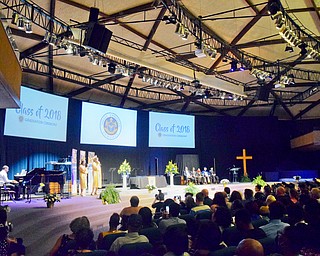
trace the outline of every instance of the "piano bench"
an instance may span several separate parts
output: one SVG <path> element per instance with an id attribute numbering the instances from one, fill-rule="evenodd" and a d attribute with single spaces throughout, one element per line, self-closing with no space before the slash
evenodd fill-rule
<path id="1" fill-rule="evenodd" d="M 3 201 L 8 201 L 9 199 L 15 202 L 14 195 L 15 197 L 15 191 L 12 190 L 7 188 L 1 188 L 1 197 L 0 199 L 1 203 Z"/>

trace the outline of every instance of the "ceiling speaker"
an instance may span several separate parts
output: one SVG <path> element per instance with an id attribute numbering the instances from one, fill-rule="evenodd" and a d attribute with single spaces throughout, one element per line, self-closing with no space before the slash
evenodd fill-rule
<path id="1" fill-rule="evenodd" d="M 88 26 L 83 43 L 84 46 L 87 46 L 103 53 L 106 53 L 110 40 L 111 40 L 112 32 L 106 28 L 105 27 L 104 25 L 101 25 L 97 23 L 89 23 Z"/>

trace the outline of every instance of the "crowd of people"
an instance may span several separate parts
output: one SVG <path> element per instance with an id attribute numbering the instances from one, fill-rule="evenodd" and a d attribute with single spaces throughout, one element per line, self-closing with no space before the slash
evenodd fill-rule
<path id="1" fill-rule="evenodd" d="M 280 255 L 286 256 L 301 255 L 320 255 L 320 195 L 319 182 L 307 182 L 296 184 L 281 183 L 263 187 L 257 185 L 254 190 L 245 188 L 244 193 L 225 187 L 223 192 L 216 192 L 212 198 L 209 197 L 209 191 L 205 189 L 195 195 L 187 193 L 183 199 L 177 197 L 168 199 L 160 190 L 150 206 L 141 207 L 137 196 L 132 196 L 130 200 L 130 206 L 123 208 L 120 213 L 113 213 L 109 221 L 109 230 L 104 231 L 99 234 L 97 241 L 93 241 L 93 233 L 88 219 L 84 216 L 76 219 L 70 224 L 71 234 L 61 236 L 51 251 L 50 255 L 82 255 L 89 252 L 95 255 L 163 255 L 167 256 L 182 255 L 232 255 L 245 256 Z"/>

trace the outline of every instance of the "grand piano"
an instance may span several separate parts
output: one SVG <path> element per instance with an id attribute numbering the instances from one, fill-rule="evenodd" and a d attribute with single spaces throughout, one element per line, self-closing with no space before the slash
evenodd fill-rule
<path id="1" fill-rule="evenodd" d="M 37 189 L 40 184 L 40 183 L 47 184 L 51 182 L 58 182 L 61 188 L 60 193 L 64 192 L 62 190 L 65 181 L 65 177 L 64 173 L 66 172 L 59 170 L 46 170 L 46 168 L 34 168 L 25 175 L 24 176 L 18 175 L 14 175 L 14 179 L 19 182 L 20 189 L 24 192 L 23 193 L 24 195 L 27 188 L 27 194 L 34 193 L 35 189 Z"/>

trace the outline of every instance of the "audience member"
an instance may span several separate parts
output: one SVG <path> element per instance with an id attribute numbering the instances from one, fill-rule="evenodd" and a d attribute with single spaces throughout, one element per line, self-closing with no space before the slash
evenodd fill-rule
<path id="1" fill-rule="evenodd" d="M 64 234 L 58 238 L 58 239 L 53 247 L 50 252 L 50 256 L 55 256 L 66 255 L 69 249 L 74 249 L 75 243 L 74 244 L 75 235 L 78 231 L 84 228 L 90 228 L 90 223 L 87 217 L 85 216 L 81 216 L 83 217 L 74 218 L 76 219 L 72 220 L 69 226 L 72 233 L 70 234 Z"/>
<path id="2" fill-rule="evenodd" d="M 250 212 L 251 216 L 251 221 L 255 221 L 261 219 L 261 217 L 259 213 L 259 207 L 256 201 L 250 201 L 248 202 L 244 205 L 246 209 Z"/>
<path id="3" fill-rule="evenodd" d="M 181 229 L 181 228 L 176 227 L 172 227 L 167 231 L 165 236 L 164 237 L 164 243 L 166 247 L 167 251 L 167 253 L 163 255 L 166 256 L 183 256 L 190 255 L 187 253 L 189 245 L 188 236 L 188 235 L 186 231 Z"/>
<path id="4" fill-rule="evenodd" d="M 229 201 L 229 202 L 233 203 L 234 201 L 238 199 L 238 200 L 242 201 L 242 197 L 240 192 L 235 190 L 233 191 L 232 191 Z"/>
<path id="5" fill-rule="evenodd" d="M 290 224 L 282 222 L 281 220 L 283 217 L 285 212 L 285 208 L 283 204 L 281 202 L 275 201 L 276 202 L 272 202 L 269 206 L 270 216 L 270 221 L 269 223 L 265 225 L 260 227 L 260 229 L 264 231 L 268 238 L 269 237 L 275 239 L 277 235 L 277 233 L 283 231 L 283 229 Z"/>
<path id="6" fill-rule="evenodd" d="M 164 234 L 165 233 L 167 228 L 170 226 L 178 224 L 186 224 L 186 221 L 182 219 L 178 218 L 180 211 L 180 205 L 176 203 L 173 203 L 169 205 L 169 211 L 168 218 L 163 218 L 159 223 L 159 229 L 162 234 Z"/>
<path id="7" fill-rule="evenodd" d="M 159 219 L 162 215 L 162 212 L 164 204 L 164 194 L 160 191 L 162 190 L 158 190 L 159 192 L 160 193 L 156 194 L 153 202 L 151 206 L 153 208 L 155 208 L 155 213 L 154 217 L 155 219 Z"/>
<path id="8" fill-rule="evenodd" d="M 237 211 L 244 208 L 243 203 L 242 205 L 242 200 L 238 199 L 237 199 L 233 201 L 231 207 L 231 211 L 233 217 Z"/>
<path id="9" fill-rule="evenodd" d="M 196 202 L 194 200 L 193 196 L 191 195 L 189 195 L 185 197 L 185 201 L 184 202 L 180 202 L 181 209 L 180 210 L 181 214 L 189 214 L 192 208 L 196 206 Z"/>
<path id="10" fill-rule="evenodd" d="M 100 232 L 98 236 L 97 243 L 98 248 L 99 248 L 102 241 L 105 236 L 110 234 L 123 232 L 117 229 L 120 223 L 120 217 L 118 213 L 113 213 L 110 218 L 109 223 L 109 230 L 104 232 Z"/>
<path id="11" fill-rule="evenodd" d="M 310 197 L 313 199 L 315 199 L 319 202 L 317 203 L 320 203 L 320 191 L 319 187 L 315 188 L 312 188 L 310 193 Z"/>
<path id="12" fill-rule="evenodd" d="M 202 192 L 204 196 L 204 202 L 203 200 L 204 205 L 212 206 L 211 205 L 213 204 L 213 200 L 209 198 L 209 193 L 208 189 L 202 189 L 201 193 Z"/>
<path id="13" fill-rule="evenodd" d="M 245 189 L 244 192 L 244 197 L 243 204 L 244 206 L 247 202 L 254 201 L 254 194 L 253 190 L 249 189 Z"/>
<path id="14" fill-rule="evenodd" d="M 258 241 L 254 239 L 246 238 L 248 239 L 243 239 L 238 245 L 236 251 L 236 256 L 264 256 L 264 249 L 261 243 Z"/>
<path id="15" fill-rule="evenodd" d="M 231 226 L 232 222 L 232 217 L 231 212 L 228 208 L 224 207 L 217 207 L 212 215 L 212 221 L 216 223 L 219 227 L 222 233 L 226 228 L 228 228 Z"/>
<path id="16" fill-rule="evenodd" d="M 83 228 L 76 232 L 75 237 L 75 248 L 71 250 L 69 250 L 68 255 L 80 255 L 85 254 L 91 252 L 95 250 L 95 248 L 92 248 L 92 244 L 94 244 L 94 239 L 93 241 L 94 236 L 93 231 L 89 228 Z"/>
<path id="17" fill-rule="evenodd" d="M 139 211 L 139 213 L 137 214 L 141 215 L 142 219 L 142 227 L 140 227 L 144 229 L 146 228 L 157 227 L 156 223 L 154 223 L 152 218 L 152 214 L 151 210 L 147 207 L 142 207 Z"/>
<path id="18" fill-rule="evenodd" d="M 289 196 L 292 204 L 294 204 L 298 203 L 299 199 L 299 195 L 297 190 L 293 188 L 292 187 L 289 191 Z"/>
<path id="19" fill-rule="evenodd" d="M 142 226 L 142 217 L 138 214 L 132 214 L 129 216 L 128 223 L 128 232 L 124 237 L 120 237 L 115 240 L 112 244 L 109 251 L 118 252 L 121 247 L 126 244 L 138 243 L 143 242 L 149 242 L 148 238 L 145 236 L 138 233 Z"/>
<path id="20" fill-rule="evenodd" d="M 224 207 L 228 207 L 226 203 L 226 194 L 223 192 L 216 192 L 213 199 L 213 203 L 211 207 L 211 208 L 213 212 L 214 208 L 219 207 L 217 206 Z"/>
<path id="21" fill-rule="evenodd" d="M 209 206 L 208 205 L 204 205 L 204 194 L 201 192 L 200 192 L 196 194 L 196 206 L 191 209 L 190 214 L 191 215 L 195 216 L 203 212 L 208 211 L 210 212 L 211 210 Z"/>
<path id="22" fill-rule="evenodd" d="M 138 214 L 139 210 L 140 210 L 141 206 L 139 206 L 139 198 L 136 196 L 132 196 L 130 199 L 130 206 L 128 207 L 123 208 L 121 212 L 120 211 L 121 223 L 121 227 L 120 229 L 124 231 L 127 230 L 127 225 L 128 219 L 131 214 Z"/>
<path id="23" fill-rule="evenodd" d="M 224 187 L 224 191 L 227 195 L 227 199 L 229 200 L 230 198 L 230 194 L 231 192 L 230 187 Z"/>
<path id="24" fill-rule="evenodd" d="M 276 188 L 276 195 L 275 197 L 277 201 L 282 203 L 285 207 L 291 204 L 291 201 L 289 196 L 286 192 L 286 189 L 282 186 L 280 186 Z"/>

